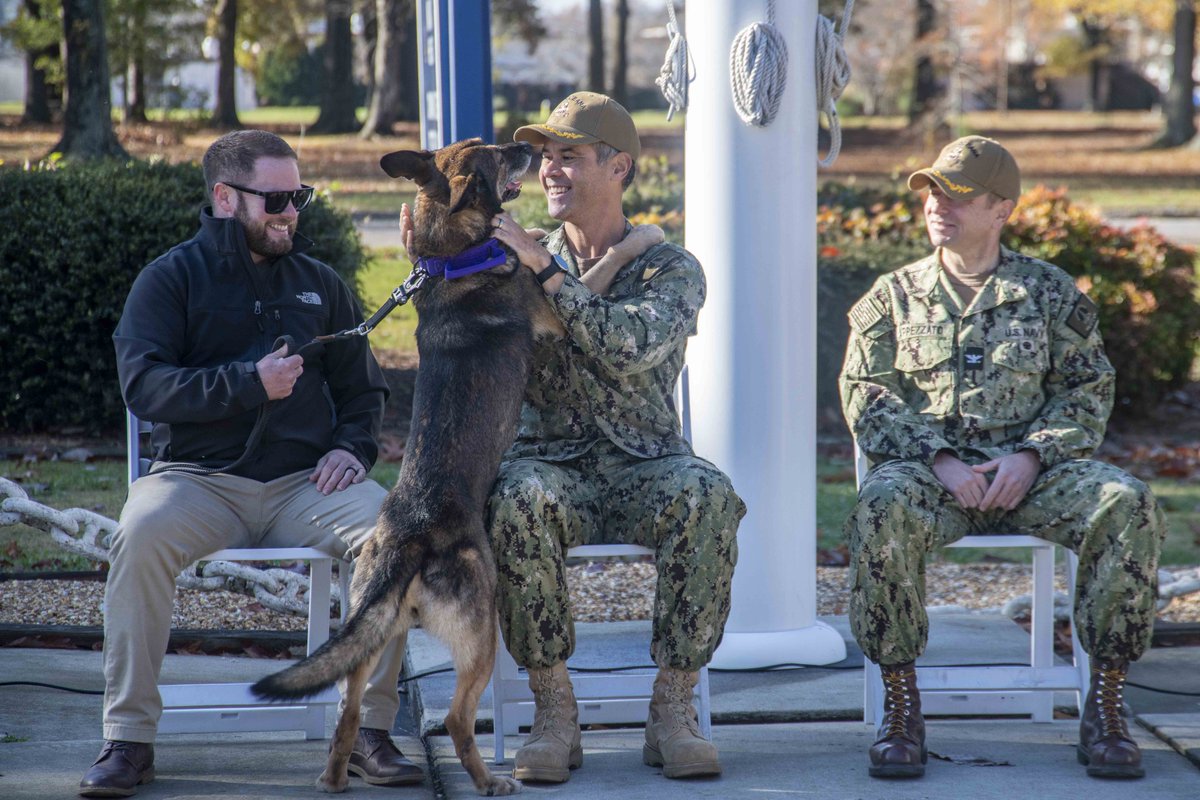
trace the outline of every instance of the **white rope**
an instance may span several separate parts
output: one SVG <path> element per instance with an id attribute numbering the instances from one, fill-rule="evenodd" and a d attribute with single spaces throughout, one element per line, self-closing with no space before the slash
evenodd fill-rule
<path id="1" fill-rule="evenodd" d="M 833 20 L 822 15 L 818 15 L 816 47 L 817 104 L 819 114 L 823 113 L 827 119 L 830 136 L 830 148 L 826 158 L 817 160 L 820 166 L 828 168 L 835 162 L 841 150 L 841 129 L 836 104 L 851 77 L 851 69 L 843 45 L 850 21 L 855 0 L 846 0 L 841 25 L 840 33 L 835 31 Z"/>
<path id="2" fill-rule="evenodd" d="M 688 86 L 695 77 L 693 64 L 686 40 L 678 24 L 673 2 L 668 0 L 668 17 L 667 31 L 670 39 L 664 62 L 655 81 L 669 104 L 667 119 L 669 123 L 676 111 L 686 111 L 688 104 Z"/>
<path id="3" fill-rule="evenodd" d="M 743 122 L 760 127 L 768 126 L 777 114 L 786 83 L 787 49 L 783 36 L 774 25 L 775 11 L 775 0 L 768 0 L 767 23 L 753 23 L 736 35 L 730 53 L 730 77 L 735 107 Z"/>

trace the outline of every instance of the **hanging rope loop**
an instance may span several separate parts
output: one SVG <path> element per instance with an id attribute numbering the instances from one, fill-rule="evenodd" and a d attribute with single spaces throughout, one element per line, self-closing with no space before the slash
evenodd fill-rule
<path id="1" fill-rule="evenodd" d="M 828 168 L 836 161 L 841 149 L 841 127 L 836 105 L 851 77 L 851 68 L 844 47 L 844 40 L 848 30 L 855 0 L 846 0 L 842 18 L 840 32 L 835 30 L 833 19 L 818 15 L 816 44 L 817 112 L 825 116 L 830 134 L 830 149 L 825 158 L 818 158 L 819 165 Z"/>
<path id="2" fill-rule="evenodd" d="M 783 35 L 775 26 L 775 1 L 768 0 L 767 23 L 755 23 L 742 30 L 735 38 L 730 53 L 730 77 L 735 107 L 741 119 L 747 124 L 762 127 L 769 125 L 777 115 L 786 84 L 787 62 L 788 53 Z"/>
<path id="3" fill-rule="evenodd" d="M 686 40 L 677 22 L 674 3 L 668 0 L 668 17 L 667 32 L 670 39 L 664 62 L 655 81 L 669 105 L 666 121 L 670 122 L 676 111 L 686 111 L 688 104 L 688 86 L 695 77 L 693 64 Z"/>

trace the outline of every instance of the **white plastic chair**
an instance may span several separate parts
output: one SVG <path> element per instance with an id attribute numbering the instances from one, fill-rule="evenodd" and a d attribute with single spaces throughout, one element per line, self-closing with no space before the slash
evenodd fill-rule
<path id="1" fill-rule="evenodd" d="M 580 725 L 645 723 L 656 670 L 605 674 L 574 674 L 571 679 L 578 706 Z M 526 672 L 519 668 L 500 639 L 498 644 L 491 685 L 493 702 L 494 764 L 503 764 L 506 758 L 504 736 L 517 734 L 520 727 L 532 725 L 534 703 Z M 627 544 L 599 544 L 574 547 L 567 551 L 566 558 L 597 560 L 617 559 L 630 556 L 654 556 L 653 549 Z M 701 668 L 696 692 L 699 727 L 703 737 L 711 739 L 711 711 L 708 667 Z M 687 370 L 685 365 L 676 387 L 675 402 L 680 412 L 683 436 L 691 442 L 690 411 Z"/>
<path id="2" fill-rule="evenodd" d="M 338 692 L 331 688 L 302 703 L 281 704 L 260 700 L 250 693 L 250 683 L 201 683 L 197 684 L 159 684 L 164 709 L 157 729 L 159 733 L 201 733 L 302 730 L 307 739 L 326 739 L 326 707 L 340 702 Z M 310 563 L 310 583 L 306 653 L 310 654 L 330 637 L 329 610 L 333 583 L 332 565 L 339 557 L 313 547 L 233 548 L 219 550 L 204 557 L 201 561 L 269 561 L 273 560 L 306 561 Z M 150 432 L 152 425 L 127 412 L 127 476 L 130 484 L 148 472 L 151 460 L 142 456 L 142 437 Z M 346 614 L 350 570 L 348 562 L 342 561 L 338 571 L 343 622 Z"/>
<path id="3" fill-rule="evenodd" d="M 1055 544 L 1032 536 L 997 534 L 993 535 L 970 535 L 946 546 L 953 548 L 1030 548 L 1033 557 L 1032 594 L 1032 619 L 1028 666 L 916 666 L 917 681 L 924 715 L 1005 716 L 1030 716 L 1033 722 L 1049 722 L 1053 720 L 1054 691 L 1074 691 L 1081 712 L 1089 681 L 1089 660 L 1072 625 L 1073 664 L 1055 666 L 1053 617 Z M 882 674 L 878 665 L 864 658 L 864 722 L 874 725 L 883 718 Z M 869 467 L 868 459 L 855 442 L 856 485 L 861 485 Z M 1069 591 L 1074 596 L 1078 559 L 1072 551 L 1066 549 Z"/>

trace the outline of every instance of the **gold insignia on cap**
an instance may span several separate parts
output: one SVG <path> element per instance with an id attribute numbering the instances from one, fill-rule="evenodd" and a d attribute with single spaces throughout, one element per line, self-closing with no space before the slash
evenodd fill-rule
<path id="1" fill-rule="evenodd" d="M 545 124 L 531 126 L 532 127 L 545 130 L 555 135 L 570 139 L 586 138 L 584 134 L 569 131 Z"/>
<path id="2" fill-rule="evenodd" d="M 936 168 L 932 168 L 928 171 L 935 175 L 945 183 L 945 188 L 956 193 L 965 194 L 974 191 L 972 187 L 956 183 L 951 180 L 942 172 Z"/>

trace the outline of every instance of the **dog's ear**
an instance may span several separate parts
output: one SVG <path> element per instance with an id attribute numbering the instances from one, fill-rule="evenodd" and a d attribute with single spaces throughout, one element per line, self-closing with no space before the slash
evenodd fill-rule
<path id="1" fill-rule="evenodd" d="M 456 213 L 474 201 L 479 191 L 483 178 L 477 170 L 468 175 L 458 175 L 450 179 L 450 214 Z"/>
<path id="2" fill-rule="evenodd" d="M 381 168 L 392 178 L 407 178 L 412 180 L 420 186 L 424 186 L 435 174 L 434 153 L 426 150 L 418 151 L 405 150 L 389 153 L 382 157 L 380 163 Z"/>
<path id="3" fill-rule="evenodd" d="M 467 175 L 460 175 L 450 179 L 450 213 L 461 211 L 470 203 L 477 201 L 482 209 L 500 211 L 500 198 L 496 197 L 496 190 L 492 187 L 492 183 L 482 169 L 476 169 L 474 173 Z"/>

